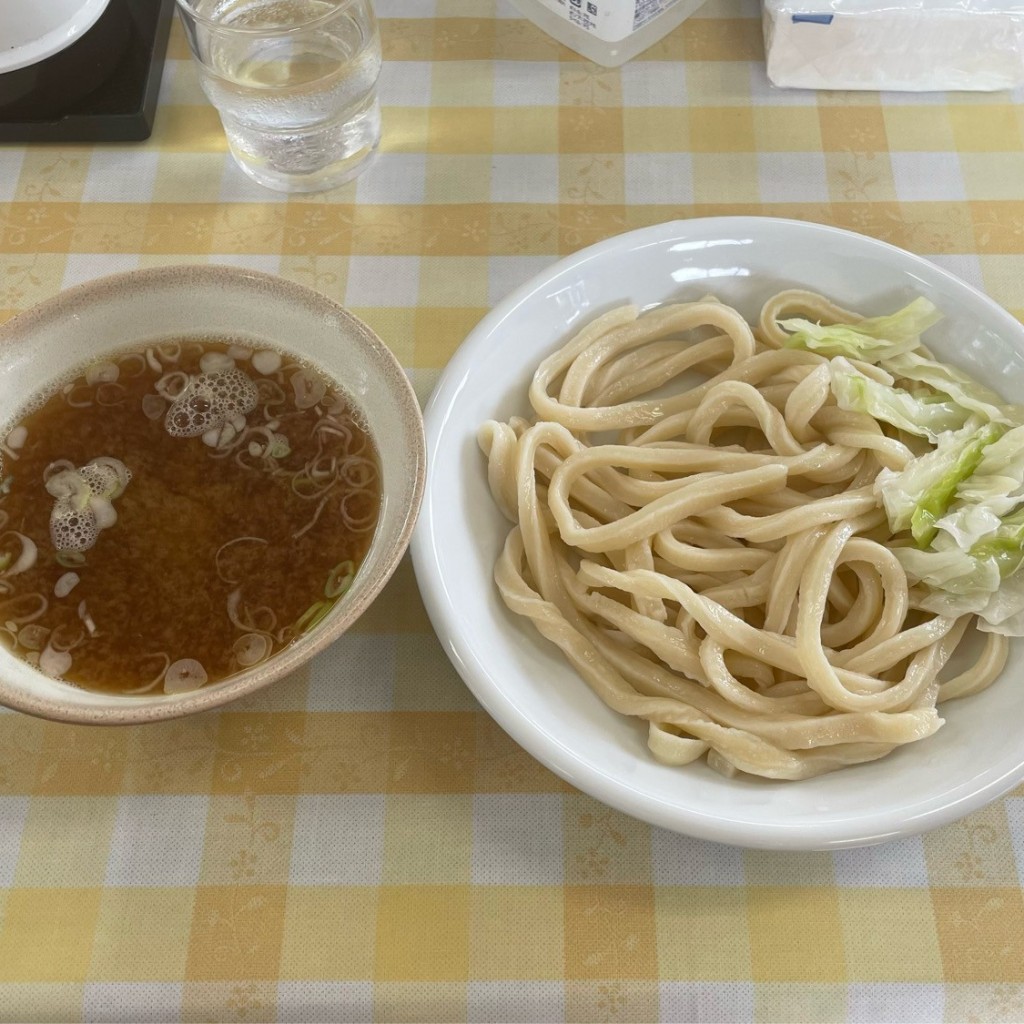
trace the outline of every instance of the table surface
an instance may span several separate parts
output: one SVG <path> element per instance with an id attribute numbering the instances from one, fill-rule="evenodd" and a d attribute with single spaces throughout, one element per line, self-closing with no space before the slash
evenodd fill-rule
<path id="1" fill-rule="evenodd" d="M 1024 788 L 956 825 L 880 847 L 833 853 L 777 854 L 714 846 L 649 827 L 608 809 L 564 784 L 511 742 L 470 697 L 431 633 L 407 559 L 371 612 L 309 669 L 221 712 L 140 729 L 78 729 L 0 713 L 0 1017 L 4 1020 L 331 1020 L 1018 1021 L 1024 1018 Z M 324 196 L 287 198 L 253 186 L 230 162 L 216 113 L 204 101 L 179 28 L 173 34 L 155 132 L 149 143 L 120 147 L 0 147 L 0 320 L 79 282 L 114 271 L 172 263 L 223 262 L 277 273 L 345 302 L 388 341 L 425 399 L 448 358 L 493 302 L 561 256 L 620 231 L 679 217 L 741 212 L 796 217 L 850 227 L 926 255 L 1024 315 L 1024 95 L 789 93 L 766 85 L 758 10 L 751 0 L 716 0 L 623 70 L 594 67 L 554 44 L 501 0 L 377 0 L 384 42 L 384 146 L 375 167 L 356 183 Z"/>

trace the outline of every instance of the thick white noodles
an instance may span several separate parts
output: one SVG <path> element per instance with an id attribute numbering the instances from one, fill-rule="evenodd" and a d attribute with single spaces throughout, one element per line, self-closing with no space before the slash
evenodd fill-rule
<path id="1" fill-rule="evenodd" d="M 492 493 L 503 513 L 514 522 L 494 572 L 504 602 L 557 645 L 609 708 L 648 721 L 648 746 L 659 761 L 679 766 L 704 756 L 716 770 L 795 780 L 881 757 L 902 744 L 925 738 L 941 726 L 937 702 L 983 690 L 1000 672 L 1007 656 L 1006 638 L 991 633 L 973 667 L 940 684 L 939 675 L 971 623 L 925 613 L 891 549 L 894 540 L 871 486 L 880 468 L 900 468 L 915 456 L 912 446 L 868 415 L 839 410 L 830 391 L 827 358 L 785 347 L 778 319 L 796 315 L 829 324 L 860 319 L 811 292 L 781 292 L 764 305 L 756 334 L 738 312 L 713 299 L 661 307 L 643 316 L 628 306 L 601 316 L 539 365 L 528 393 L 537 419 L 487 423 L 479 431 Z"/>

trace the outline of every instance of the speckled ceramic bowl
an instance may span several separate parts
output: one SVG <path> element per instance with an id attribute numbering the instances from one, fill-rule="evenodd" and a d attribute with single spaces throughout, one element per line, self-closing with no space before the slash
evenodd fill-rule
<path id="1" fill-rule="evenodd" d="M 61 721 L 112 725 L 151 722 L 209 709 L 261 688 L 288 674 L 337 639 L 369 605 L 390 577 L 407 546 L 419 508 L 426 473 L 422 419 L 415 395 L 399 363 L 372 330 L 344 309 L 312 290 L 266 274 L 222 266 L 184 266 L 146 270 L 108 277 L 71 289 L 0 326 L 0 436 L 4 436 L 25 400 L 70 369 L 111 350 L 175 336 L 226 335 L 280 347 L 308 360 L 343 385 L 361 406 L 378 447 L 382 474 L 382 510 L 372 545 L 351 589 L 318 625 L 264 663 L 196 691 L 172 695 L 156 693 L 131 697 L 87 691 L 50 678 L 0 647 L 0 703 L 25 712 Z"/>

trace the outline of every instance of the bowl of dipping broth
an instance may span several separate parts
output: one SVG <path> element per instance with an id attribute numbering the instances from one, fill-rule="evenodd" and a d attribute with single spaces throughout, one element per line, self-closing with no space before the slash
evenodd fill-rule
<path id="1" fill-rule="evenodd" d="M 418 404 L 400 364 L 368 326 L 317 292 L 269 275 L 221 266 L 182 266 L 120 274 L 73 288 L 0 326 L 0 703 L 38 716 L 77 723 L 132 724 L 172 718 L 221 705 L 285 676 L 338 638 L 378 595 L 406 549 L 419 508 L 425 476 L 423 426 Z"/>

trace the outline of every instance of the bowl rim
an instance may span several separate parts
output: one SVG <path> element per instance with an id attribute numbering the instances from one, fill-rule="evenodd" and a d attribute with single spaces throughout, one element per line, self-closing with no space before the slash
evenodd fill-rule
<path id="1" fill-rule="evenodd" d="M 437 500 L 431 490 L 432 473 L 425 495 L 423 510 L 411 546 L 413 563 L 424 605 L 447 656 L 483 708 L 514 741 L 561 778 L 609 806 L 651 824 L 701 839 L 747 847 L 780 850 L 823 850 L 868 845 L 919 833 L 952 822 L 1000 797 L 1024 778 L 1024 746 L 1017 764 L 974 789 L 928 809 L 896 819 L 894 812 L 872 812 L 843 829 L 791 822 L 753 823 L 724 814 L 715 815 L 669 802 L 583 760 L 564 740 L 518 707 L 512 696 L 497 684 L 466 638 L 450 625 L 447 605 L 451 598 L 434 532 Z M 762 216 L 725 215 L 670 220 L 619 233 L 559 258 L 507 295 L 473 328 L 445 368 L 424 411 L 428 457 L 432 464 L 457 394 L 463 390 L 475 352 L 471 341 L 491 337 L 504 320 L 528 299 L 562 277 L 607 254 L 631 250 L 641 245 L 658 245 L 696 233 L 703 237 L 738 239 L 761 226 L 790 228 L 815 234 L 818 239 L 832 235 L 849 239 L 949 282 L 986 303 L 1012 336 L 1024 342 L 1024 326 L 988 295 L 941 266 L 900 247 L 862 233 L 814 221 Z"/>
<path id="2" fill-rule="evenodd" d="M 396 356 L 368 325 L 338 303 L 318 291 L 276 275 L 224 264 L 175 264 L 108 274 L 68 288 L 0 324 L 0 347 L 16 343 L 52 317 L 74 317 L 75 312 L 129 286 L 187 289 L 189 281 L 201 279 L 207 284 L 248 285 L 271 290 L 286 301 L 304 305 L 311 311 L 342 319 L 372 354 L 395 396 L 412 450 L 406 454 L 415 471 L 411 496 L 398 535 L 356 599 L 324 618 L 325 628 L 309 633 L 301 644 L 290 645 L 264 663 L 219 683 L 178 695 L 162 704 L 132 704 L 132 698 L 116 694 L 104 694 L 112 703 L 93 706 L 65 706 L 54 700 L 12 689 L 0 671 L 0 705 L 41 718 L 68 723 L 94 725 L 135 725 L 173 719 L 216 708 L 273 684 L 328 647 L 344 633 L 373 602 L 394 573 L 408 547 L 421 508 L 426 482 L 426 446 L 423 416 L 413 386 Z M 275 671 L 265 673 L 271 663 Z"/>

